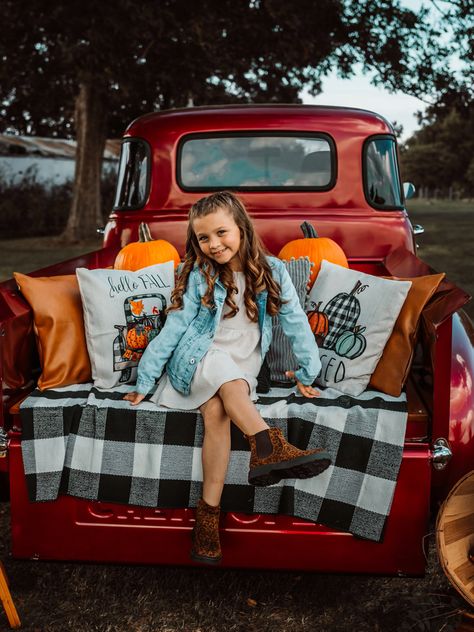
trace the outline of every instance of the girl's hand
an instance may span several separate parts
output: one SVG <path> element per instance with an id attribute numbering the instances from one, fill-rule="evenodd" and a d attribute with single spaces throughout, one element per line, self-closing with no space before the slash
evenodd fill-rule
<path id="1" fill-rule="evenodd" d="M 295 380 L 298 389 L 303 396 L 309 398 L 313 398 L 319 395 L 321 393 L 310 385 L 305 385 L 295 378 L 295 374 L 294 371 L 286 371 L 285 374 L 288 377 Z"/>
<path id="2" fill-rule="evenodd" d="M 140 403 L 145 397 L 145 395 L 137 392 L 130 392 L 125 395 L 123 399 L 131 402 L 132 405 L 136 405 Z"/>

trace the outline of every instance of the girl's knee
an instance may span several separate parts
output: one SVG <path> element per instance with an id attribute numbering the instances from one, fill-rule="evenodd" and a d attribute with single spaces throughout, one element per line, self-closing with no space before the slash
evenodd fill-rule
<path id="1" fill-rule="evenodd" d="M 225 383 L 221 386 L 218 393 L 224 396 L 228 393 L 232 393 L 234 394 L 237 392 L 248 395 L 249 393 L 249 387 L 248 383 L 245 379 L 239 378 L 241 379 L 236 379 Z"/>
<path id="2" fill-rule="evenodd" d="M 206 428 L 210 426 L 220 426 L 227 422 L 231 422 L 226 412 L 222 401 L 219 396 L 214 396 L 200 408 L 203 416 L 204 424 Z"/>

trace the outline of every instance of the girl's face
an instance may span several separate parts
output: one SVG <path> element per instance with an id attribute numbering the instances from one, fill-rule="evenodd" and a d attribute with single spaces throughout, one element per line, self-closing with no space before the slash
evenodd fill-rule
<path id="1" fill-rule="evenodd" d="M 206 256 L 222 265 L 227 264 L 234 271 L 241 271 L 242 269 L 239 252 L 241 240 L 240 230 L 238 226 L 235 222 L 231 213 L 224 208 L 218 208 L 216 211 L 205 216 L 194 219 L 192 227 L 198 241 L 201 250 Z"/>

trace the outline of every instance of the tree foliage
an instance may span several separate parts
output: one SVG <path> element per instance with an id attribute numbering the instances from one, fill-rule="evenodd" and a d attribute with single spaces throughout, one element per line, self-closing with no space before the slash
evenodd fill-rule
<path id="1" fill-rule="evenodd" d="M 454 60 L 456 71 L 446 74 L 448 81 L 444 81 L 444 86 L 436 92 L 436 98 L 427 112 L 424 120 L 432 122 L 436 119 L 445 115 L 453 108 L 463 114 L 468 114 L 474 99 L 474 0 L 431 0 L 438 13 L 438 18 L 441 32 L 447 42 L 446 47 L 450 59 Z M 445 63 L 449 63 L 446 58 Z"/>
<path id="2" fill-rule="evenodd" d="M 99 217 L 98 194 L 101 148 L 107 136 L 120 136 L 128 122 L 143 113 L 162 108 L 234 102 L 298 102 L 301 89 L 306 86 L 314 95 L 320 91 L 321 79 L 335 67 L 343 77 L 351 75 L 355 62 L 376 73 L 376 80 L 419 96 L 449 84 L 442 64 L 443 50 L 421 13 L 402 8 L 397 0 L 300 0 L 296 6 L 284 0 L 151 0 L 107 0 L 58 3 L 52 0 L 3 0 L 0 10 L 3 24 L 8 24 L 1 38 L 0 96 L 3 130 L 27 134 L 77 137 L 79 156 L 69 234 L 73 239 L 89 235 Z"/>
<path id="3" fill-rule="evenodd" d="M 421 194 L 426 197 L 434 196 L 439 197 L 450 195 L 458 197 L 474 197 L 474 103 L 471 107 L 459 109 L 453 107 L 448 110 L 443 109 L 442 114 L 438 114 L 428 122 L 408 140 L 402 148 L 401 156 L 403 179 L 411 181 L 415 184 Z"/>
<path id="4" fill-rule="evenodd" d="M 437 11 L 449 54 L 454 60 L 455 72 L 445 75 L 450 80 L 439 84 L 435 100 L 419 118 L 423 126 L 401 147 L 403 179 L 413 181 L 424 196 L 434 195 L 443 196 L 449 195 L 467 197 L 474 197 L 474 0 L 440 0 L 433 3 Z"/>

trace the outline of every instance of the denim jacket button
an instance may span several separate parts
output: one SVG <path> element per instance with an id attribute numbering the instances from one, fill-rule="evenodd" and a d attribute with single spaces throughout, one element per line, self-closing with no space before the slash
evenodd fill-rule
<path id="1" fill-rule="evenodd" d="M 191 364 L 195 364 L 195 359 L 193 358 L 191 358 L 189 362 Z"/>

